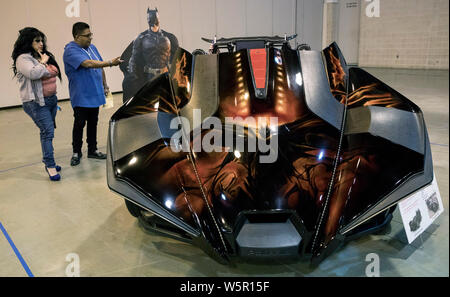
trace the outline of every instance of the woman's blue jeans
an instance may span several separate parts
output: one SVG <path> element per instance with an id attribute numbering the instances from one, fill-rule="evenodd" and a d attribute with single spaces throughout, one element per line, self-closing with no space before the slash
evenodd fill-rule
<path id="1" fill-rule="evenodd" d="M 41 106 L 37 103 L 33 101 L 23 103 L 23 108 L 25 112 L 29 115 L 40 130 L 40 138 L 43 156 L 43 162 L 47 168 L 55 168 L 56 164 L 54 158 L 54 151 L 52 142 L 54 137 L 55 121 L 57 110 L 57 95 L 52 95 L 54 96 L 45 97 L 45 106 Z"/>

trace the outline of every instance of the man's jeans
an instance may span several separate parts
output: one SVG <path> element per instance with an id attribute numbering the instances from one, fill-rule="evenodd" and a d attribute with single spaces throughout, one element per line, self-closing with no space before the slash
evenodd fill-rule
<path id="1" fill-rule="evenodd" d="M 29 115 L 40 130 L 40 138 L 43 156 L 43 162 L 47 168 L 55 168 L 54 151 L 52 141 L 54 137 L 55 121 L 57 110 L 57 95 L 52 95 L 54 96 L 45 97 L 45 106 L 41 106 L 37 103 L 33 101 L 23 103 L 23 108 L 25 112 Z"/>

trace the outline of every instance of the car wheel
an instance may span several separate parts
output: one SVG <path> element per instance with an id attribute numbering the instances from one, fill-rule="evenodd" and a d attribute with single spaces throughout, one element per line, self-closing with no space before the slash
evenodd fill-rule
<path id="1" fill-rule="evenodd" d="M 311 47 L 307 44 L 301 44 L 297 46 L 297 50 L 311 50 Z"/>
<path id="2" fill-rule="evenodd" d="M 192 55 L 206 55 L 206 52 L 202 49 L 195 49 L 192 53 Z"/>
<path id="3" fill-rule="evenodd" d="M 142 208 L 131 202 L 127 200 L 125 200 L 125 203 L 128 210 L 132 216 L 136 217 L 140 217 L 141 215 L 141 210 L 143 210 Z"/>

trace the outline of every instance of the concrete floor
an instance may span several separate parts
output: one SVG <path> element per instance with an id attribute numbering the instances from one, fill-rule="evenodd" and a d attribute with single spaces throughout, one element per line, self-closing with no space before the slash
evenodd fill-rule
<path id="1" fill-rule="evenodd" d="M 70 167 L 71 147 L 72 110 L 68 101 L 59 103 L 63 110 L 58 114 L 54 144 L 57 163 L 63 167 L 61 183 L 50 182 L 42 164 L 38 130 L 21 108 L 0 110 L 0 221 L 10 240 L 0 231 L 0 276 L 27 276 L 26 267 L 36 276 L 65 276 L 70 259 L 66 261 L 68 254 L 75 253 L 79 256 L 81 276 L 294 276 L 365 276 L 367 254 L 374 253 L 380 255 L 380 276 L 449 276 L 449 105 L 449 71 L 418 71 L 375 69 L 367 70 L 416 103 L 423 110 L 432 145 L 434 169 L 445 208 L 444 212 L 424 234 L 421 239 L 408 246 L 398 210 L 394 213 L 390 234 L 371 235 L 350 243 L 329 257 L 315 271 L 309 268 L 308 262 L 287 263 L 279 262 L 260 264 L 239 263 L 232 266 L 224 266 L 217 263 L 196 247 L 161 236 L 147 233 L 128 212 L 121 197 L 111 192 L 107 187 L 104 161 L 83 158 L 81 164 L 74 168 Z M 106 152 L 107 123 L 110 117 L 121 103 L 121 93 L 115 96 L 115 108 L 101 111 L 99 126 L 99 148 Z M 24 258 L 23 262 L 19 261 L 18 253 Z M 12 242 L 18 252 L 13 251 Z"/>

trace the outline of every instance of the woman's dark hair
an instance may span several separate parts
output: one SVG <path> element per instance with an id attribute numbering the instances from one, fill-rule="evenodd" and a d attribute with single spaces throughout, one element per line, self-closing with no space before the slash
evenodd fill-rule
<path id="1" fill-rule="evenodd" d="M 12 54 L 13 64 L 13 68 L 14 76 L 18 75 L 17 74 L 16 63 L 18 57 L 22 54 L 30 53 L 36 59 L 40 58 L 40 55 L 33 49 L 32 44 L 35 38 L 40 37 L 43 41 L 43 49 L 42 53 L 48 54 L 49 58 L 48 64 L 54 65 L 58 70 L 58 76 L 61 81 L 61 73 L 60 68 L 58 64 L 55 59 L 54 55 L 47 50 L 46 37 L 44 33 L 35 28 L 27 27 L 19 31 L 19 36 L 14 45 L 14 48 Z"/>

